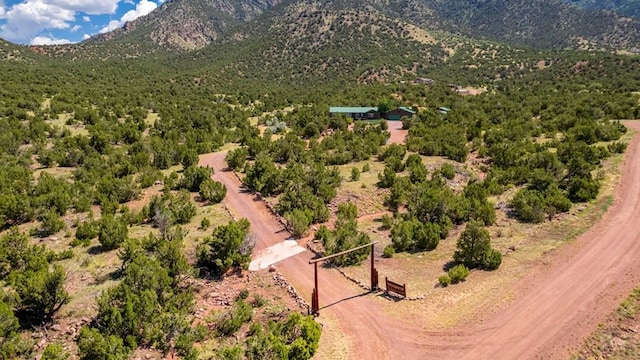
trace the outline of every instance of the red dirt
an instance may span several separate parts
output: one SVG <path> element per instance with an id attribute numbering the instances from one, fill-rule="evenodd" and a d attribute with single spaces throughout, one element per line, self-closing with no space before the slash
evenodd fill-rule
<path id="1" fill-rule="evenodd" d="M 616 190 L 614 203 L 604 217 L 587 232 L 569 244 L 545 256 L 545 260 L 532 269 L 530 274 L 515 286 L 516 298 L 509 306 L 486 315 L 482 323 L 449 330 L 429 331 L 427 324 L 395 319 L 386 314 L 373 295 L 367 295 L 360 289 L 333 270 L 320 268 L 319 275 L 321 313 L 330 312 L 339 320 L 341 329 L 349 341 L 349 358 L 384 359 L 398 358 L 409 359 L 566 359 L 596 328 L 599 321 L 606 318 L 640 281 L 640 228 L 636 221 L 640 208 L 640 135 L 634 137 L 625 155 L 620 184 Z M 208 165 L 217 170 L 213 177 L 227 186 L 226 204 L 235 215 L 248 218 L 252 225 L 252 229 L 259 237 L 257 250 L 285 240 L 289 235 L 268 211 L 264 204 L 249 193 L 242 192 L 240 182 L 232 172 L 225 172 L 224 153 L 201 156 L 200 165 Z M 308 301 L 313 287 L 312 268 L 307 262 L 313 255 L 308 251 L 277 264 L 278 269 Z M 640 122 L 627 122 L 627 126 L 640 130 Z"/>
<path id="2" fill-rule="evenodd" d="M 388 121 L 388 130 L 391 134 L 388 140 L 388 144 L 403 144 L 408 133 L 408 130 L 402 130 L 402 121 Z"/>

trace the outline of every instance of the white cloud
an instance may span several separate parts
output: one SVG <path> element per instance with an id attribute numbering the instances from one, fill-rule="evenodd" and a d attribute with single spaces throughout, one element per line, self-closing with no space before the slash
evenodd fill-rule
<path id="1" fill-rule="evenodd" d="M 93 15 L 104 14 L 113 14 L 116 12 L 118 4 L 121 0 L 45 0 L 49 3 L 58 7 L 77 12 L 82 12 Z"/>
<path id="2" fill-rule="evenodd" d="M 69 44 L 73 43 L 70 40 L 66 39 L 57 39 L 53 37 L 43 36 L 36 36 L 31 40 L 30 44 L 33 45 L 56 45 Z"/>
<path id="3" fill-rule="evenodd" d="M 66 29 L 70 27 L 69 22 L 75 21 L 75 12 L 71 10 L 66 9 L 47 3 L 46 0 L 26 0 L 25 2 L 17 4 L 10 8 L 6 13 L 6 23 L 0 27 L 0 36 L 13 41 L 20 42 L 24 42 L 31 39 L 41 31 L 45 29 Z"/>
<path id="4" fill-rule="evenodd" d="M 164 0 L 27 0 L 21 0 L 11 5 L 6 5 L 7 0 L 0 0 L 0 18 L 2 22 L 0 26 L 0 37 L 16 43 L 29 43 L 36 39 L 42 38 L 53 39 L 44 32 L 48 30 L 65 30 L 71 33 L 80 30 L 80 25 L 75 24 L 76 18 L 87 23 L 93 21 L 89 15 L 109 14 L 114 15 L 118 8 L 119 3 L 125 3 L 136 4 L 134 9 L 127 12 L 121 16 L 119 20 L 113 20 L 101 29 L 100 33 L 107 32 L 122 26 L 128 21 L 132 21 L 151 12 L 160 4 L 164 3 Z"/>
<path id="5" fill-rule="evenodd" d="M 114 20 L 110 21 L 108 25 L 102 28 L 99 32 L 104 33 L 114 30 L 122 26 L 127 22 L 132 21 L 140 17 L 148 14 L 157 8 L 157 4 L 155 2 L 147 0 L 141 0 L 136 6 L 136 8 L 127 12 L 122 16 L 120 20 Z"/>
<path id="6" fill-rule="evenodd" d="M 83 36 L 83 40 L 87 40 L 87 39 L 91 38 L 91 35 L 87 34 L 84 34 Z"/>
<path id="7" fill-rule="evenodd" d="M 112 31 L 122 26 L 124 24 L 119 21 L 115 20 L 113 20 L 109 22 L 107 26 L 103 27 L 99 32 L 100 33 L 104 33 Z"/>

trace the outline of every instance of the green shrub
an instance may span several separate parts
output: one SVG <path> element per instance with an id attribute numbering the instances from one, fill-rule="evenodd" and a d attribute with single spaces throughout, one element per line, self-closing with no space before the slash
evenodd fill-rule
<path id="1" fill-rule="evenodd" d="M 114 335 L 104 336 L 96 329 L 91 329 L 83 326 L 78 337 L 79 357 L 82 360 L 123 360 L 128 359 L 129 349 L 124 346 L 122 339 Z"/>
<path id="2" fill-rule="evenodd" d="M 200 190 L 200 186 L 206 180 L 210 178 L 213 173 L 213 169 L 208 167 L 204 167 L 192 165 L 193 166 L 186 167 L 183 173 L 183 177 L 180 183 L 180 188 L 188 190 L 192 192 L 196 192 Z"/>
<path id="3" fill-rule="evenodd" d="M 391 166 L 387 165 L 386 165 L 383 171 L 383 172 L 378 174 L 378 178 L 379 180 L 377 184 L 379 188 L 391 188 L 396 180 L 396 173 Z"/>
<path id="4" fill-rule="evenodd" d="M 238 222 L 233 221 L 227 224 L 216 227 L 212 232 L 212 236 L 204 239 L 204 242 L 197 247 L 197 253 L 198 265 L 206 268 L 218 275 L 222 274 L 232 267 L 243 267 L 249 264 L 251 252 L 255 243 L 252 243 L 252 238 L 248 233 L 250 225 L 246 219 L 240 219 Z"/>
<path id="5" fill-rule="evenodd" d="M 487 254 L 491 251 L 490 235 L 487 230 L 483 228 L 481 223 L 473 221 L 468 223 L 466 228 L 461 234 L 457 242 L 453 258 L 455 262 L 465 265 L 468 268 L 475 268 L 483 265 Z"/>
<path id="6" fill-rule="evenodd" d="M 177 195 L 171 197 L 169 201 L 168 207 L 173 215 L 173 218 L 177 224 L 186 224 L 190 222 L 193 217 L 197 214 L 197 209 L 196 205 L 192 201 L 189 192 L 185 190 L 181 190 Z"/>
<path id="7" fill-rule="evenodd" d="M 69 358 L 69 354 L 65 353 L 62 345 L 56 343 L 52 343 L 47 345 L 40 360 L 65 360 Z"/>
<path id="8" fill-rule="evenodd" d="M 18 311 L 24 313 L 33 323 L 40 323 L 45 321 L 49 321 L 56 311 L 63 305 L 69 301 L 69 296 L 65 289 L 66 274 L 63 268 L 56 264 L 50 271 L 48 266 L 42 268 L 37 271 L 26 271 L 22 273 L 18 273 L 12 281 L 12 284 L 19 298 Z"/>
<path id="9" fill-rule="evenodd" d="M 72 249 L 68 249 L 66 250 L 65 250 L 56 254 L 56 256 L 55 260 L 59 261 L 61 260 L 70 259 L 74 257 L 74 253 Z"/>
<path id="10" fill-rule="evenodd" d="M 80 240 L 76 238 L 75 239 L 71 241 L 70 246 L 74 247 L 81 246 L 86 247 L 90 245 L 91 241 L 92 240 Z"/>
<path id="11" fill-rule="evenodd" d="M 309 228 L 311 224 L 313 215 L 309 209 L 302 210 L 298 209 L 294 209 L 293 211 L 285 214 L 284 217 L 287 221 L 289 227 L 292 231 L 292 235 L 295 237 L 302 237 Z"/>
<path id="12" fill-rule="evenodd" d="M 259 308 L 265 305 L 267 301 L 266 299 L 259 294 L 254 294 L 253 305 L 254 307 Z"/>
<path id="13" fill-rule="evenodd" d="M 237 300 L 242 299 L 242 300 L 246 300 L 248 298 L 249 294 L 249 290 L 247 289 L 242 289 L 239 293 L 237 297 Z"/>
<path id="14" fill-rule="evenodd" d="M 627 145 L 628 144 L 616 141 L 607 146 L 607 149 L 612 153 L 618 153 L 616 154 L 624 153 L 627 147 Z"/>
<path id="15" fill-rule="evenodd" d="M 369 172 L 370 170 L 370 165 L 369 163 L 365 163 L 362 168 L 362 172 Z"/>
<path id="16" fill-rule="evenodd" d="M 223 360 L 242 360 L 244 355 L 244 350 L 239 346 L 233 346 L 229 347 L 225 347 L 219 348 L 216 352 L 216 359 Z"/>
<path id="17" fill-rule="evenodd" d="M 55 209 L 51 209 L 45 213 L 41 219 L 41 226 L 40 231 L 42 236 L 47 236 L 52 235 L 58 232 L 64 228 L 65 224 L 58 213 Z"/>
<path id="18" fill-rule="evenodd" d="M 211 222 L 209 218 L 205 217 L 201 220 L 200 228 L 203 230 L 207 230 L 211 224 Z"/>
<path id="19" fill-rule="evenodd" d="M 494 249 L 491 250 L 491 251 L 485 254 L 485 259 L 483 265 L 484 268 L 488 270 L 494 270 L 498 269 L 501 264 L 502 260 L 502 254 L 498 251 Z"/>
<path id="20" fill-rule="evenodd" d="M 455 177 L 455 169 L 453 165 L 449 163 L 443 163 L 440 169 L 440 172 L 444 178 L 451 180 Z"/>
<path id="21" fill-rule="evenodd" d="M 126 239 L 128 235 L 128 227 L 121 219 L 110 215 L 101 217 L 100 221 L 100 225 L 98 233 L 98 239 L 101 245 L 104 250 L 110 250 L 117 249 Z"/>
<path id="22" fill-rule="evenodd" d="M 442 287 L 446 287 L 451 283 L 451 279 L 449 275 L 447 274 L 440 276 L 438 279 L 439 282 Z"/>
<path id="23" fill-rule="evenodd" d="M 90 240 L 98 236 L 99 230 L 99 223 L 95 221 L 91 220 L 82 221 L 78 226 L 76 230 L 75 238 L 82 241 L 86 240 Z"/>
<path id="24" fill-rule="evenodd" d="M 394 219 L 393 217 L 387 214 L 386 214 L 382 216 L 381 221 L 382 225 L 382 229 L 391 229 L 394 225 L 395 220 Z"/>
<path id="25" fill-rule="evenodd" d="M 360 171 L 359 169 L 354 167 L 351 171 L 351 181 L 358 181 L 360 178 Z"/>
<path id="26" fill-rule="evenodd" d="M 449 270 L 447 274 L 451 281 L 451 283 L 456 284 L 465 280 L 469 274 L 469 269 L 465 266 L 461 264 L 455 266 L 450 269 Z"/>
<path id="27" fill-rule="evenodd" d="M 249 154 L 248 148 L 244 147 L 239 148 L 235 149 L 228 152 L 225 158 L 228 166 L 233 170 L 238 171 L 244 167 L 247 158 Z"/>
<path id="28" fill-rule="evenodd" d="M 286 321 L 274 322 L 268 323 L 266 330 L 259 324 L 252 325 L 249 337 L 246 342 L 246 350 L 245 357 L 250 360 L 267 359 L 290 359 L 303 360 L 310 359 L 315 353 L 317 349 L 322 329 L 319 324 L 315 322 L 311 316 L 303 316 L 299 313 L 293 313 L 290 314 Z"/>
<path id="29" fill-rule="evenodd" d="M 246 322 L 252 319 L 253 308 L 246 302 L 242 299 L 239 299 L 230 310 L 223 314 L 216 324 L 216 329 L 219 334 L 223 336 L 229 336 L 236 332 Z"/>
<path id="30" fill-rule="evenodd" d="M 397 223 L 391 230 L 391 238 L 396 251 L 430 251 L 435 249 L 439 243 L 441 236 L 441 229 L 439 225 L 432 222 L 424 223 L 416 219 L 412 219 L 410 220 L 403 220 Z"/>
<path id="31" fill-rule="evenodd" d="M 383 255 L 381 255 L 385 258 L 392 258 L 395 253 L 395 249 L 393 245 L 389 245 L 385 247 L 383 251 Z"/>
<path id="32" fill-rule="evenodd" d="M 200 185 L 199 190 L 199 194 L 202 200 L 208 201 L 213 204 L 219 203 L 223 200 L 226 195 L 227 190 L 226 186 L 219 182 L 213 180 L 209 178 L 204 180 Z"/>

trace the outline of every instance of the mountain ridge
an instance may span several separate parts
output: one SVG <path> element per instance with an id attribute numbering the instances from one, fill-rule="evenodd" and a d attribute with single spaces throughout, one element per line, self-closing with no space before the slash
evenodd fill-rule
<path id="1" fill-rule="evenodd" d="M 312 14 L 324 11 L 334 11 L 324 21 L 328 24 L 341 12 L 371 15 L 356 17 L 361 29 L 384 27 L 394 22 L 402 23 L 406 30 L 417 29 L 426 33 L 450 34 L 467 38 L 541 49 L 636 50 L 640 47 L 640 21 L 618 15 L 610 11 L 593 10 L 577 7 L 564 0 L 460 0 L 453 2 L 442 0 L 406 0 L 395 3 L 384 0 L 202 0 L 169 0 L 156 10 L 109 33 L 101 34 L 79 44 L 48 47 L 31 47 L 37 51 L 53 56 L 62 56 L 78 59 L 125 57 L 137 57 L 166 52 L 192 52 L 217 44 L 231 44 L 242 38 L 257 36 L 263 41 L 274 43 L 281 41 L 271 31 L 273 26 L 288 26 L 294 34 L 310 19 L 295 14 Z M 325 37 L 326 27 L 319 27 L 304 36 L 309 46 Z M 289 37 L 287 33 L 280 32 L 279 36 Z M 373 31 L 370 36 L 379 36 Z"/>
<path id="2" fill-rule="evenodd" d="M 407 0 L 395 3 L 384 0 L 236 0 L 170 0 L 148 15 L 137 19 L 111 32 L 94 36 L 81 44 L 92 45 L 111 42 L 135 43 L 142 47 L 155 47 L 173 51 L 193 51 L 237 35 L 235 29 L 240 28 L 259 18 L 269 23 L 269 17 L 282 16 L 292 9 L 303 7 L 330 10 L 352 10 L 382 14 L 390 18 L 395 18 L 429 31 L 441 31 L 463 36 L 537 48 L 629 49 L 640 47 L 640 20 L 632 19 L 607 11 L 598 10 L 588 6 L 577 6 L 575 1 L 565 0 L 459 0 L 454 2 L 442 0 Z"/>

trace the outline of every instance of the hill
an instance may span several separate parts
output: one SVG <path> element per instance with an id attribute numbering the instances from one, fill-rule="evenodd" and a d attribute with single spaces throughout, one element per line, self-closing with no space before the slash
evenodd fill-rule
<path id="1" fill-rule="evenodd" d="M 89 39 L 86 44 L 113 42 L 133 44 L 136 48 L 154 46 L 175 51 L 188 51 L 202 48 L 212 43 L 220 43 L 238 36 L 237 30 L 244 27 L 257 28 L 269 31 L 269 24 L 280 23 L 285 19 L 296 20 L 295 14 L 299 9 L 333 11 L 352 11 L 365 13 L 375 20 L 383 16 L 393 21 L 400 21 L 417 26 L 424 30 L 435 30 L 469 37 L 540 48 L 603 48 L 626 49 L 637 47 L 640 43 L 640 22 L 589 6 L 578 7 L 559 0 L 537 0 L 533 1 L 517 0 L 462 0 L 453 2 L 440 0 L 410 0 L 390 3 L 382 0 L 327 1 L 309 0 L 244 0 L 233 2 L 226 0 L 171 0 L 147 16 L 126 24 L 123 28 Z M 299 28 L 301 24 L 291 22 L 291 27 Z M 362 25 L 378 26 L 379 22 Z M 309 35 L 321 36 L 323 32 Z"/>
<path id="2" fill-rule="evenodd" d="M 574 48 L 632 48 L 638 45 L 640 37 L 640 26 L 638 21 L 625 18 L 610 12 L 579 8 L 558 0 L 462 0 L 453 2 L 440 0 L 416 0 L 403 2 L 396 8 L 390 10 L 424 28 L 432 27 L 474 38 L 480 38 L 512 44 L 551 49 Z"/>
<path id="3" fill-rule="evenodd" d="M 604 10 L 608 10 L 616 12 L 620 14 L 637 18 L 640 18 L 640 1 L 636 0 L 564 0 L 567 2 L 577 6 L 589 9 Z"/>
<path id="4" fill-rule="evenodd" d="M 282 0 L 199 0 L 195 1 L 169 0 L 147 16 L 127 23 L 123 27 L 108 33 L 95 36 L 85 42 L 92 43 L 116 40 L 135 42 L 144 42 L 150 40 L 154 44 L 164 48 L 175 50 L 191 50 L 201 48 L 218 39 L 226 30 L 246 21 L 253 19 L 265 11 L 282 2 Z"/>

